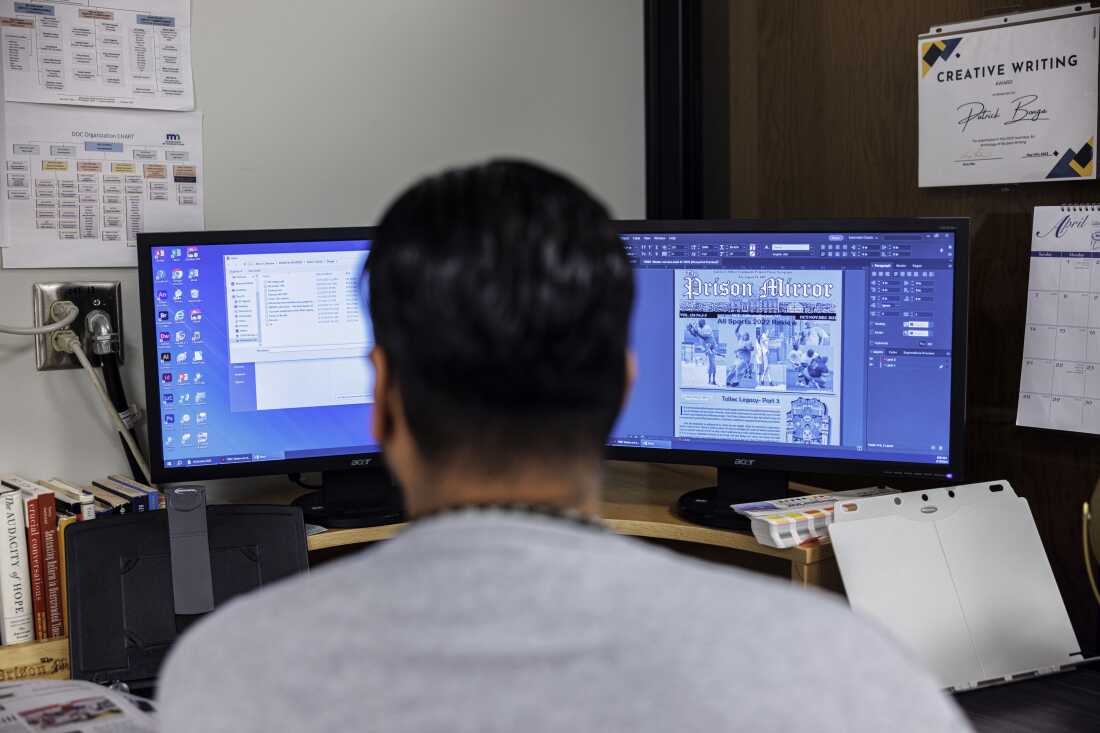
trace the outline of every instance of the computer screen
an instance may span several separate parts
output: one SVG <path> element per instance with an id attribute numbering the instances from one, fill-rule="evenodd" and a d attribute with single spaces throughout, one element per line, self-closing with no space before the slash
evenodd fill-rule
<path id="1" fill-rule="evenodd" d="M 796 458 L 815 462 L 817 468 L 836 468 L 839 461 L 926 465 L 906 472 L 948 478 L 960 456 L 952 455 L 953 432 L 961 423 L 961 355 L 956 354 L 956 322 L 965 323 L 965 301 L 957 298 L 957 228 L 926 225 L 927 230 L 851 231 L 836 223 L 816 230 L 781 226 L 776 230 L 680 231 L 651 222 L 648 232 L 642 222 L 621 235 L 636 270 L 637 289 L 630 342 L 638 360 L 638 380 L 609 440 L 611 447 L 643 449 L 647 458 L 661 460 L 661 453 L 690 451 L 691 463 L 745 456 L 736 465 L 797 470 Z"/>
<path id="2" fill-rule="evenodd" d="M 236 234 L 224 232 L 225 242 L 209 241 L 209 234 L 173 238 L 152 234 L 163 242 L 146 248 L 143 285 L 151 296 L 146 301 L 146 354 L 154 353 L 155 390 L 149 389 L 150 413 L 158 422 L 150 431 L 154 464 L 173 469 L 296 461 L 320 457 L 365 455 L 378 452 L 370 436 L 372 377 L 367 358 L 373 340 L 363 304 L 361 279 L 370 239 L 330 239 L 323 241 L 256 241 L 263 233 Z"/>
<path id="3" fill-rule="evenodd" d="M 638 361 L 638 378 L 608 442 L 613 457 L 787 470 L 848 470 L 871 463 L 907 467 L 906 474 L 949 478 L 959 462 L 965 334 L 965 263 L 957 227 L 931 221 L 909 230 L 853 222 L 810 230 L 791 223 L 767 231 L 747 223 L 621 223 L 622 238 L 635 269 L 637 289 L 629 339 Z M 373 379 L 367 358 L 373 340 L 360 279 L 373 232 L 359 228 L 141 235 L 140 259 L 151 465 L 159 481 L 355 467 L 379 452 L 370 432 Z"/>

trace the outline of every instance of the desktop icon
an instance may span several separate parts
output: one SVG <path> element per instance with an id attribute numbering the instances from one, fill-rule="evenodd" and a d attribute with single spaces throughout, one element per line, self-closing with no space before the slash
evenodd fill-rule
<path id="1" fill-rule="evenodd" d="M 192 419 L 191 415 L 188 413 L 183 413 L 180 418 L 180 424 L 185 425 L 190 424 Z"/>
<path id="2" fill-rule="evenodd" d="M 175 438 L 171 435 L 166 435 L 164 438 L 164 443 L 165 447 L 170 449 L 174 447 L 175 443 Z"/>
<path id="3" fill-rule="evenodd" d="M 191 397 L 190 393 L 180 393 L 179 400 L 179 404 L 191 404 Z"/>
<path id="4" fill-rule="evenodd" d="M 193 281 L 199 278 L 199 268 L 190 268 L 188 271 L 188 279 Z"/>
<path id="5" fill-rule="evenodd" d="M 187 372 L 182 372 L 177 375 L 177 384 L 187 384 L 189 381 L 189 376 Z"/>
<path id="6" fill-rule="evenodd" d="M 198 445 L 206 445 L 208 442 L 208 433 L 204 431 L 205 432 L 197 432 L 197 441 Z"/>
<path id="7" fill-rule="evenodd" d="M 173 293 L 173 301 L 178 302 L 182 301 L 184 293 L 181 288 L 176 288 Z"/>
<path id="8" fill-rule="evenodd" d="M 157 248 L 153 250 L 154 261 L 162 261 L 166 258 L 166 253 L 164 249 Z"/>
<path id="9" fill-rule="evenodd" d="M 192 334 L 192 339 L 191 339 L 193 343 L 197 343 L 202 340 L 201 331 L 196 329 Z"/>
<path id="10" fill-rule="evenodd" d="M 173 382 L 173 376 L 171 372 L 167 372 L 162 375 L 162 382 L 169 384 Z"/>
<path id="11" fill-rule="evenodd" d="M 161 331 L 158 335 L 159 342 L 163 344 L 170 343 L 172 336 L 170 332 L 166 331 Z"/>
<path id="12" fill-rule="evenodd" d="M 183 256 L 183 252 L 182 248 L 172 248 L 170 251 L 170 258 L 174 261 L 180 260 Z"/>
<path id="13" fill-rule="evenodd" d="M 167 310 L 158 311 L 158 320 L 162 322 L 167 322 L 169 319 L 169 313 Z"/>
<path id="14" fill-rule="evenodd" d="M 186 252 L 186 258 L 189 260 L 195 260 L 199 259 L 199 248 L 196 246 L 188 246 Z"/>
<path id="15" fill-rule="evenodd" d="M 208 419 L 208 413 L 204 411 L 201 411 L 196 414 L 196 424 L 205 424 Z"/>
<path id="16" fill-rule="evenodd" d="M 157 269 L 155 275 L 155 281 L 160 282 L 164 282 L 167 278 L 167 271 L 161 269 Z"/>
<path id="17" fill-rule="evenodd" d="M 198 288 L 191 288 L 189 294 L 191 300 L 198 300 L 200 297 L 200 292 Z"/>
<path id="18" fill-rule="evenodd" d="M 180 443 L 184 446 L 188 446 L 191 445 L 192 439 L 192 433 L 184 433 L 181 437 Z"/>
<path id="19" fill-rule="evenodd" d="M 176 363 L 183 364 L 187 362 L 188 356 L 187 352 L 183 351 L 176 355 Z"/>
<path id="20" fill-rule="evenodd" d="M 202 372 L 195 372 L 193 378 L 194 384 L 204 384 L 204 376 Z"/>
<path id="21" fill-rule="evenodd" d="M 160 357 L 161 361 L 169 364 L 172 360 L 172 356 L 170 352 L 161 352 Z"/>
<path id="22" fill-rule="evenodd" d="M 165 290 L 157 290 L 157 302 L 163 303 L 168 301 L 168 292 Z"/>
<path id="23" fill-rule="evenodd" d="M 194 400 L 195 404 L 206 404 L 206 391 L 197 391 L 194 396 Z"/>
<path id="24" fill-rule="evenodd" d="M 203 313 L 201 308 L 195 308 L 190 311 L 190 320 L 195 323 L 201 322 Z"/>
<path id="25" fill-rule="evenodd" d="M 163 403 L 166 405 L 170 405 L 174 403 L 174 394 L 170 393 L 167 393 L 162 395 Z"/>
<path id="26" fill-rule="evenodd" d="M 182 330 L 177 330 L 175 333 L 175 342 L 178 344 L 186 342 L 186 332 Z"/>
<path id="27" fill-rule="evenodd" d="M 193 351 L 192 360 L 195 363 L 199 363 L 204 361 L 204 355 L 202 350 Z"/>
<path id="28" fill-rule="evenodd" d="M 171 271 L 171 277 L 172 281 L 182 281 L 183 277 L 183 270 L 180 268 L 173 268 Z"/>
<path id="29" fill-rule="evenodd" d="M 171 425 L 175 423 L 175 415 L 170 413 L 165 415 L 164 416 L 164 421 L 166 425 Z"/>

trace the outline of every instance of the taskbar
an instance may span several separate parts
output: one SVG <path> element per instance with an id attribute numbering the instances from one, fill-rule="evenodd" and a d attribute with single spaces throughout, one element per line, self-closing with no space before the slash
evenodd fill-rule
<path id="1" fill-rule="evenodd" d="M 674 450 L 719 453 L 757 454 L 787 456 L 798 458 L 815 458 L 924 464 L 932 466 L 949 464 L 949 457 L 941 453 L 911 453 L 875 447 L 830 446 L 787 443 L 759 443 L 729 442 L 680 438 L 637 436 L 610 437 L 606 445 L 610 448 L 634 448 L 660 450 Z"/>
<path id="2" fill-rule="evenodd" d="M 288 450 L 281 454 L 242 453 L 212 456 L 203 456 L 165 460 L 164 468 L 187 468 L 248 463 L 280 461 L 347 456 L 352 455 L 369 455 L 378 453 L 378 446 L 362 445 L 318 449 Z"/>
<path id="3" fill-rule="evenodd" d="M 234 454 L 232 455 L 212 456 L 164 460 L 164 468 L 199 467 L 217 465 L 225 465 L 275 460 L 279 458 L 259 456 L 255 454 Z"/>

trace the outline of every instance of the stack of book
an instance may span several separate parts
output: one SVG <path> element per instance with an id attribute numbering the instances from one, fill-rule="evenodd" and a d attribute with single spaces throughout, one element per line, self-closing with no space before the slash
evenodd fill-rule
<path id="1" fill-rule="evenodd" d="M 0 518 L 3 522 L 5 572 L 0 573 L 0 642 L 5 645 L 66 636 L 67 625 L 66 580 L 64 529 L 73 522 L 90 520 L 102 515 L 155 510 L 164 507 L 164 496 L 155 489 L 123 476 L 114 476 L 94 481 L 86 488 L 56 478 L 37 482 L 15 475 L 0 476 Z"/>
<path id="2" fill-rule="evenodd" d="M 736 512 L 750 519 L 752 531 L 757 541 L 764 545 L 781 549 L 809 543 L 828 541 L 828 525 L 832 522 L 834 505 L 843 499 L 899 493 L 888 487 L 871 487 L 862 489 L 839 491 L 832 493 L 792 497 L 768 501 L 739 504 L 733 507 Z"/>

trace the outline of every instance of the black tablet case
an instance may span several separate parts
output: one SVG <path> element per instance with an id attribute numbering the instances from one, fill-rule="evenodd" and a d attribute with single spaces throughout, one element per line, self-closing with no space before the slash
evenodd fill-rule
<path id="1" fill-rule="evenodd" d="M 69 524 L 65 534 L 71 678 L 106 683 L 122 681 L 136 690 L 151 688 L 172 642 L 201 616 L 177 616 L 174 611 L 167 514 L 166 510 L 98 518 Z M 303 514 L 297 506 L 217 505 L 206 508 L 215 606 L 258 587 L 307 570 L 308 558 Z"/>

